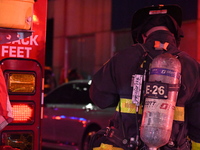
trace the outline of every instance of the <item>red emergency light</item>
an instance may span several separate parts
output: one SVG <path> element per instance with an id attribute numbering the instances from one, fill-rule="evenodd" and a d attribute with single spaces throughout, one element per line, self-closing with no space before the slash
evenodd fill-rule
<path id="1" fill-rule="evenodd" d="M 12 104 L 11 102 L 12 108 L 12 110 L 14 119 L 12 123 L 12 124 L 16 123 L 20 123 L 31 124 L 34 122 L 34 104 L 32 103 L 17 103 L 13 102 Z"/>

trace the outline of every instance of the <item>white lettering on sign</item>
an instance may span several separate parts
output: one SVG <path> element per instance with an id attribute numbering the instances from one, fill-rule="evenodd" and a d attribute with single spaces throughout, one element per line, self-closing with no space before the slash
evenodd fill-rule
<path id="1" fill-rule="evenodd" d="M 25 58 L 29 58 L 30 56 L 30 52 L 32 49 L 32 47 L 28 47 L 14 46 L 4 46 L 3 44 L 1 52 L 1 56 L 4 57 L 8 56 L 10 57 Z"/>
<path id="2" fill-rule="evenodd" d="M 34 35 L 31 36 L 27 38 L 11 42 L 9 42 L 9 45 L 2 45 L 1 48 L 1 56 L 4 57 L 9 57 L 26 58 L 30 58 L 31 54 L 30 56 L 32 49 L 33 51 L 32 47 L 33 45 L 37 46 L 39 45 L 37 41 L 38 35 L 36 35 L 32 36 Z"/>
<path id="3" fill-rule="evenodd" d="M 38 44 L 36 40 L 37 40 L 38 36 L 39 35 L 33 35 L 35 36 L 31 36 L 26 39 L 23 39 L 11 42 L 11 44 L 15 44 L 24 45 L 34 45 L 38 46 Z M 28 39 L 30 40 L 27 40 Z"/>

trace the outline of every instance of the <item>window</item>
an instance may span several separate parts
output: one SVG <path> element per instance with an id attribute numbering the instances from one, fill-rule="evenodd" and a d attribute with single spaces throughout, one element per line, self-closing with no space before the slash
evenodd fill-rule
<path id="1" fill-rule="evenodd" d="M 45 97 L 44 102 L 47 103 L 65 104 L 86 104 L 91 103 L 91 101 L 89 97 L 89 85 L 86 83 L 67 83 L 57 88 L 53 91 L 51 92 Z"/>

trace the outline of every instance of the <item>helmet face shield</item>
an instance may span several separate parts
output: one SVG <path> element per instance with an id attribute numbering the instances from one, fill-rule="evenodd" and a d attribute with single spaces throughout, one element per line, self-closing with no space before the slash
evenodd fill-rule
<path id="1" fill-rule="evenodd" d="M 183 35 L 183 33 L 181 29 L 180 30 L 182 23 L 182 12 L 181 8 L 177 5 L 169 5 L 163 6 L 165 5 L 158 5 L 160 6 L 155 6 L 143 8 L 138 10 L 133 16 L 132 23 L 132 28 L 131 26 L 132 32 L 132 36 L 134 43 L 143 43 L 142 34 L 146 32 L 149 29 L 156 26 L 166 26 L 175 36 L 176 40 L 180 40 L 180 36 L 181 38 Z"/>

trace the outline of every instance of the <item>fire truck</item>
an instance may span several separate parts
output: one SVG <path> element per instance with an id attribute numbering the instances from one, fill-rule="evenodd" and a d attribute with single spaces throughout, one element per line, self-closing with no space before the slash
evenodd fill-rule
<path id="1" fill-rule="evenodd" d="M 42 110 L 44 87 L 44 77 L 45 55 L 46 33 L 47 5 L 47 0 L 1 0 L 0 3 L 0 68 L 1 68 L 7 90 L 13 117 L 13 121 L 4 127 L 0 132 L 0 150 L 41 150 L 41 133 L 40 128 L 43 111 Z M 0 92 L 0 98 L 1 96 L 1 91 Z M 0 115 L 1 117 L 1 110 Z"/>

